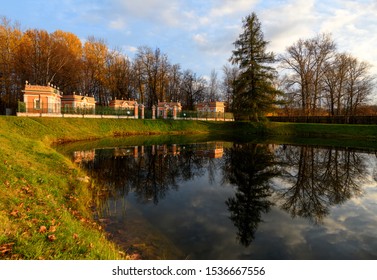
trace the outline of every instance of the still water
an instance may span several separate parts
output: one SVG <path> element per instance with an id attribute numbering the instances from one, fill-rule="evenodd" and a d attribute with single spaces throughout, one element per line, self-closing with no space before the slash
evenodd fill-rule
<path id="1" fill-rule="evenodd" d="M 377 259 L 377 162 L 375 153 L 344 148 L 225 142 L 218 141 L 188 144 L 176 144 L 141 146 L 127 146 L 82 150 L 73 152 L 73 159 L 94 178 L 98 187 L 96 192 L 98 200 L 97 217 L 105 226 L 111 237 L 129 253 L 138 253 L 145 259 L 350 259 Z"/>

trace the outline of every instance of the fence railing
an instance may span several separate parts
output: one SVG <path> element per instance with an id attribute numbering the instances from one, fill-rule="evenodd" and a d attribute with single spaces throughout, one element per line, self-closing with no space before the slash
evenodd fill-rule
<path id="1" fill-rule="evenodd" d="M 221 121 L 222 120 L 227 121 L 234 120 L 234 118 L 233 113 L 225 112 L 211 112 L 193 111 L 182 111 L 178 113 L 177 117 L 181 119 L 200 119 L 217 120 Z"/>
<path id="2" fill-rule="evenodd" d="M 377 124 L 377 115 L 369 116 L 346 116 L 341 116 L 275 116 L 267 117 L 270 121 L 275 122 L 285 122 L 306 123 L 315 123 L 338 124 Z"/>
<path id="3" fill-rule="evenodd" d="M 117 109 L 106 106 L 96 106 L 95 108 L 85 107 L 70 107 L 72 106 L 57 107 L 56 104 L 27 104 L 24 102 L 18 102 L 18 113 L 22 113 L 37 116 L 35 115 L 53 114 L 62 116 L 67 115 L 78 115 L 90 117 L 90 115 L 95 115 L 92 117 L 101 116 L 113 116 L 135 118 L 135 112 L 134 108 L 124 109 Z M 211 112 L 189 111 L 181 111 L 177 113 L 176 119 L 185 120 L 203 120 L 226 121 L 233 121 L 234 117 L 232 113 L 224 112 Z M 152 119 L 153 115 L 152 110 L 148 109 L 144 109 L 144 119 Z M 169 120 L 174 118 L 172 111 L 168 111 L 167 116 Z M 141 118 L 142 114 L 141 109 L 139 109 L 137 118 Z M 156 113 L 154 118 L 163 118 Z"/>

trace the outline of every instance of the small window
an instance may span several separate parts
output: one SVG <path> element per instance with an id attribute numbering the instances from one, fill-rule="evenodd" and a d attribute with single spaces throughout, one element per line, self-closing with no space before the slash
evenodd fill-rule
<path id="1" fill-rule="evenodd" d="M 34 99 L 34 109 L 38 110 L 41 109 L 41 103 L 40 99 Z"/>

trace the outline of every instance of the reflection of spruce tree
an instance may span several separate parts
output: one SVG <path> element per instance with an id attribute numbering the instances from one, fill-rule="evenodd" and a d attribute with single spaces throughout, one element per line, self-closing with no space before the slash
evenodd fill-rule
<path id="1" fill-rule="evenodd" d="M 249 144 L 237 145 L 235 144 L 232 148 L 225 151 L 224 180 L 237 186 L 237 191 L 234 197 L 228 199 L 226 203 L 230 212 L 230 218 L 238 230 L 237 237 L 241 244 L 248 247 L 254 239 L 254 235 L 257 229 L 258 225 L 262 220 L 262 213 L 267 213 L 272 204 L 269 200 L 271 194 L 270 179 L 277 175 L 272 166 L 273 162 L 273 156 L 268 147 L 255 144 Z"/>
<path id="2" fill-rule="evenodd" d="M 280 193 L 283 200 L 282 208 L 291 214 L 292 218 L 298 216 L 307 218 L 316 223 L 320 223 L 329 212 L 331 206 L 343 203 L 352 197 L 360 195 L 361 191 L 359 186 L 359 182 L 365 172 L 365 165 L 361 157 L 354 151 L 334 149 L 321 149 L 303 146 L 301 147 L 289 147 L 285 150 L 281 152 L 281 157 L 286 166 L 290 167 L 295 166 L 296 170 L 289 168 L 282 172 L 284 180 L 289 183 L 289 187 L 285 189 Z"/>

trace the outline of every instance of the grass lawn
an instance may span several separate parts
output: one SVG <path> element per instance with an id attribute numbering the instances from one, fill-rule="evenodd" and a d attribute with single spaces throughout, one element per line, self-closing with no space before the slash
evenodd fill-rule
<path id="1" fill-rule="evenodd" d="M 194 135 L 207 134 L 217 134 L 229 137 L 252 137 L 259 135 L 270 137 L 280 137 L 292 142 L 299 137 L 329 139 L 327 140 L 368 142 L 371 147 L 377 146 L 377 126 L 305 124 L 277 123 L 254 123 L 187 121 L 100 119 L 29 118 L 0 116 L 0 259 L 117 259 L 132 258 L 119 250 L 116 245 L 109 241 L 101 226 L 92 219 L 92 184 L 84 172 L 77 168 L 71 161 L 55 150 L 53 144 L 61 142 L 95 139 L 117 136 L 136 135 L 143 134 L 146 138 L 154 134 L 190 134 Z"/>

